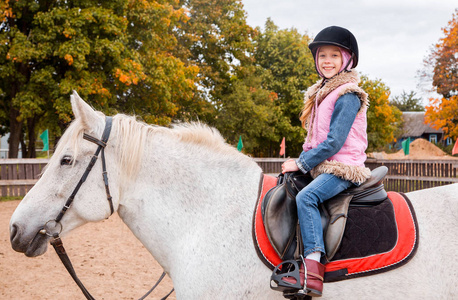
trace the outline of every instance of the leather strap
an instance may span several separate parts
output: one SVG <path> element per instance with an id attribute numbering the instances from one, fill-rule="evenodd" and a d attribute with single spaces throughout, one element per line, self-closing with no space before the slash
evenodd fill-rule
<path id="1" fill-rule="evenodd" d="M 57 233 L 55 237 L 51 242 L 51 243 L 63 264 L 75 282 L 88 300 L 95 300 L 95 299 L 87 290 L 83 284 L 79 279 L 77 276 L 72 264 L 63 246 L 62 240 L 58 237 Z"/>
<path id="2" fill-rule="evenodd" d="M 108 183 L 108 179 L 104 152 L 112 127 L 112 117 L 106 117 L 106 122 L 104 131 L 100 140 L 84 133 L 83 138 L 99 146 L 98 147 L 91 159 L 91 160 L 84 173 L 63 207 L 54 221 L 59 225 L 62 218 L 72 203 L 77 193 L 82 185 L 86 180 L 97 160 L 100 153 L 101 153 L 104 185 L 110 207 L 111 214 L 114 214 L 114 209 Z M 51 243 L 63 264 L 75 282 L 88 300 L 96 300 L 88 291 L 78 277 L 68 256 L 63 245 L 63 243 L 59 236 L 59 233 L 50 234 L 46 232 L 45 224 L 43 234 L 47 234 L 53 237 Z M 138 300 L 144 300 L 157 286 L 162 280 L 167 273 L 164 272 L 154 286 L 142 297 Z M 166 299 L 174 290 L 173 288 L 166 296 L 161 299 L 162 300 Z"/>
<path id="3" fill-rule="evenodd" d="M 55 220 L 58 224 L 72 203 L 82 184 L 86 181 L 87 177 L 91 171 L 96 162 L 98 158 L 99 153 L 102 152 L 102 159 L 103 175 L 106 192 L 108 201 L 110 206 L 110 211 L 112 215 L 114 212 L 114 210 L 112 202 L 112 198 L 109 191 L 108 182 L 104 152 L 111 130 L 112 126 L 112 117 L 106 117 L 106 122 L 104 131 L 102 135 L 102 139 L 100 140 L 86 134 L 83 134 L 83 138 L 98 145 L 98 147 L 91 159 L 91 160 L 81 178 L 58 215 Z"/>
<path id="4" fill-rule="evenodd" d="M 318 274 L 313 272 L 307 271 L 307 275 L 313 276 L 314 277 L 319 280 L 324 281 L 324 278 Z"/>
<path id="5" fill-rule="evenodd" d="M 63 245 L 63 243 L 58 234 L 55 234 L 54 238 L 51 243 L 59 257 L 61 261 L 75 282 L 83 293 L 87 300 L 96 300 L 89 292 L 85 287 L 78 277 L 68 256 Z M 166 274 L 164 271 L 154 286 L 143 296 L 138 300 L 144 300 L 159 284 L 165 276 Z M 174 290 L 172 287 L 172 290 L 165 296 L 160 300 L 164 300 L 168 298 Z"/>

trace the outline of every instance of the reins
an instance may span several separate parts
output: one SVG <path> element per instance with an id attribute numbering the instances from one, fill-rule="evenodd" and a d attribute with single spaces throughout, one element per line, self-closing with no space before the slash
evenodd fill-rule
<path id="1" fill-rule="evenodd" d="M 62 230 L 61 220 L 72 203 L 77 193 L 91 171 L 98 158 L 99 154 L 101 154 L 102 164 L 102 172 L 108 203 L 109 201 L 110 212 L 110 216 L 114 213 L 114 209 L 109 188 L 104 151 L 111 132 L 112 124 L 112 117 L 106 117 L 106 122 L 104 131 L 100 140 L 85 133 L 83 134 L 83 138 L 99 146 L 98 147 L 81 178 L 59 213 L 56 219 L 48 221 L 39 232 L 41 234 L 45 234 L 53 238 L 51 243 L 63 264 L 73 279 L 88 300 L 95 300 L 78 277 L 68 256 L 63 245 L 63 243 L 59 235 Z M 145 299 L 159 284 L 165 276 L 165 272 L 164 271 L 154 286 L 143 296 L 139 300 Z M 60 228 L 55 232 L 50 234 L 51 224 L 54 223 L 53 229 Z M 168 294 L 160 299 L 162 300 L 166 299 L 174 290 L 173 288 Z"/>

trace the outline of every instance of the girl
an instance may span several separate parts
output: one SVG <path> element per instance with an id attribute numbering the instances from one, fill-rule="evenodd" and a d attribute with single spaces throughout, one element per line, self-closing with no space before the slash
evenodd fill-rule
<path id="1" fill-rule="evenodd" d="M 367 137 L 366 130 L 367 126 L 366 113 L 368 102 L 367 94 L 358 86 L 360 80 L 355 68 L 358 62 L 358 49 L 357 42 L 353 34 L 345 28 L 333 26 L 323 29 L 309 46 L 314 58 L 316 69 L 322 79 L 306 91 L 304 106 L 300 119 L 303 127 L 307 129 L 307 135 L 302 152 L 297 160 L 286 160 L 282 166 L 282 173 L 300 170 L 304 173 L 310 172 L 314 180 L 297 194 L 296 200 L 298 208 L 298 215 L 304 246 L 304 262 L 307 272 L 306 288 L 304 285 L 304 268 L 301 266 L 300 275 L 301 284 L 308 295 L 314 297 L 322 296 L 324 271 L 324 265 L 320 263 L 321 258 L 325 253 L 320 213 L 318 208 L 319 204 L 331 198 L 354 184 L 360 185 L 370 177 L 370 170 L 363 165 L 366 159 Z"/>

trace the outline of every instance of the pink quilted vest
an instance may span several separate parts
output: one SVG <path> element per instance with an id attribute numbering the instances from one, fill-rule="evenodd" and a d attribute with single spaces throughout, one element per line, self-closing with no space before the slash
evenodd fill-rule
<path id="1" fill-rule="evenodd" d="M 367 147 L 367 133 L 366 135 L 367 123 L 366 112 L 367 108 L 363 107 L 358 113 L 345 143 L 338 153 L 327 159 L 338 161 L 350 165 L 363 166 L 366 159 L 365 151 Z M 331 117 L 334 109 L 335 103 L 339 97 L 339 92 L 346 87 L 351 85 L 354 83 L 348 83 L 339 87 L 333 91 L 321 102 L 319 106 L 314 108 L 315 112 L 315 116 L 313 122 L 313 131 L 310 142 L 304 144 L 304 151 L 307 151 L 326 140 L 330 127 Z"/>
<path id="2" fill-rule="evenodd" d="M 329 82 L 320 90 L 316 84 L 306 93 L 317 92 L 315 104 L 312 112 L 313 120 L 309 122 L 307 138 L 303 146 L 304 152 L 314 148 L 327 139 L 330 128 L 331 117 L 337 100 L 343 94 L 355 92 L 362 101 L 362 104 L 346 140 L 339 152 L 314 168 L 311 175 L 315 177 L 322 173 L 331 173 L 356 183 L 361 183 L 370 177 L 370 170 L 363 165 L 366 159 L 365 151 L 368 146 L 366 128 L 367 130 L 367 120 L 366 113 L 368 105 L 367 95 L 356 83 L 360 81 L 355 71 L 343 74 L 336 79 Z"/>

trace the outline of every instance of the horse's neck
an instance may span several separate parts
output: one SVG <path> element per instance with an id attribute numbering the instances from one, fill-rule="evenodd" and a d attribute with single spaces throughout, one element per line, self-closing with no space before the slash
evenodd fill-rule
<path id="1" fill-rule="evenodd" d="M 188 149 L 182 145 L 169 145 L 167 141 L 157 141 L 162 144 L 154 144 L 151 152 L 145 151 L 142 167 L 137 178 L 125 192 L 119 210 L 120 216 L 136 236 L 164 267 L 168 268 L 173 255 L 179 252 L 187 252 L 189 256 L 195 248 L 207 247 L 209 252 L 216 245 L 215 240 L 228 235 L 229 231 L 235 230 L 241 234 L 250 237 L 245 233 L 250 227 L 251 216 L 256 198 L 261 169 L 252 160 L 245 158 L 232 160 L 219 154 L 206 149 Z M 177 262 L 184 258 L 174 256 L 173 260 Z M 232 234 L 231 238 L 241 238 Z"/>

